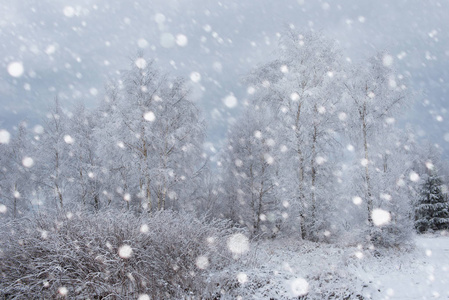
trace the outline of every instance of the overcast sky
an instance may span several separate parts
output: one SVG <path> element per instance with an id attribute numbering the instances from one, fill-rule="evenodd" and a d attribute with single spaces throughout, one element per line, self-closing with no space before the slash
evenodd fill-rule
<path id="1" fill-rule="evenodd" d="M 203 115 L 208 123 L 208 140 L 214 143 L 225 137 L 227 124 L 237 117 L 246 96 L 246 88 L 240 84 L 241 78 L 255 66 L 269 59 L 277 44 L 278 36 L 287 26 L 293 26 L 299 31 L 318 30 L 339 42 L 347 57 L 355 61 L 374 55 L 378 50 L 387 50 L 394 58 L 394 67 L 402 74 L 411 78 L 410 87 L 420 92 L 414 107 L 407 115 L 407 121 L 417 127 L 416 132 L 447 149 L 449 144 L 449 14 L 449 1 L 419 0 L 334 1 L 300 0 L 229 0 L 217 1 L 195 0 L 140 0 L 136 1 L 102 0 L 0 0 L 0 128 L 8 128 L 25 118 L 32 125 L 40 122 L 57 94 L 64 106 L 69 108 L 79 101 L 92 107 L 98 104 L 103 94 L 103 87 L 108 78 L 117 78 L 117 71 L 128 68 L 138 51 L 142 50 L 146 57 L 156 59 L 159 67 L 165 71 L 188 78 L 193 91 L 193 98 L 203 110 Z M 228 107 L 223 99 L 232 94 L 237 98 L 237 106 Z"/>

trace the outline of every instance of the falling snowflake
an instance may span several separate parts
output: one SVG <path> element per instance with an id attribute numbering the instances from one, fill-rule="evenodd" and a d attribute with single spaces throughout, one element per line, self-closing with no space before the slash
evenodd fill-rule
<path id="1" fill-rule="evenodd" d="M 317 109 L 318 113 L 320 114 L 324 114 L 326 112 L 326 108 L 323 106 L 319 106 Z"/>
<path id="2" fill-rule="evenodd" d="M 199 256 L 196 260 L 195 262 L 196 266 L 200 269 L 207 269 L 207 268 L 209 265 L 209 261 L 208 257 L 204 256 Z"/>
<path id="3" fill-rule="evenodd" d="M 64 138 L 65 143 L 69 144 L 73 144 L 74 143 L 74 139 L 69 135 L 65 135 Z"/>
<path id="4" fill-rule="evenodd" d="M 347 118 L 347 114 L 343 112 L 340 112 L 338 115 L 339 120 L 341 121 L 345 121 Z"/>
<path id="5" fill-rule="evenodd" d="M 75 9 L 71 6 L 65 6 L 63 10 L 63 14 L 67 17 L 73 17 L 75 14 Z"/>
<path id="6" fill-rule="evenodd" d="M 418 182 L 420 180 L 420 176 L 415 172 L 413 171 L 411 172 L 410 172 L 409 176 L 410 180 L 414 182 Z"/>
<path id="7" fill-rule="evenodd" d="M 34 160 L 30 157 L 24 157 L 22 161 L 23 166 L 27 167 L 28 168 L 32 167 L 34 164 Z"/>
<path id="8" fill-rule="evenodd" d="M 221 73 L 223 68 L 222 64 L 220 62 L 216 61 L 217 62 L 214 62 L 212 66 L 215 71 Z"/>
<path id="9" fill-rule="evenodd" d="M 59 294 L 63 296 L 66 296 L 68 293 L 68 289 L 65 287 L 60 287 L 58 290 Z"/>
<path id="10" fill-rule="evenodd" d="M 176 44 L 181 47 L 183 47 L 187 46 L 188 42 L 188 38 L 184 35 L 182 34 L 178 34 L 176 37 Z"/>
<path id="11" fill-rule="evenodd" d="M 197 72 L 192 72 L 190 75 L 191 82 L 192 81 L 196 83 L 200 82 L 201 80 L 201 74 Z"/>
<path id="12" fill-rule="evenodd" d="M 147 65 L 147 63 L 145 59 L 143 58 L 137 58 L 135 62 L 135 65 L 140 69 L 144 69 Z"/>
<path id="13" fill-rule="evenodd" d="M 132 249 L 129 245 L 123 244 L 125 245 L 120 246 L 118 250 L 118 253 L 121 258 L 130 258 L 132 254 L 133 250 Z"/>
<path id="14" fill-rule="evenodd" d="M 44 132 L 44 127 L 40 125 L 36 125 L 33 130 L 36 134 L 43 134 Z"/>
<path id="15" fill-rule="evenodd" d="M 266 143 L 268 146 L 273 147 L 276 143 L 274 140 L 270 138 L 270 139 L 267 140 Z"/>
<path id="16" fill-rule="evenodd" d="M 149 229 L 149 226 L 147 224 L 143 224 L 142 226 L 141 224 L 140 231 L 142 233 L 148 233 Z"/>
<path id="17" fill-rule="evenodd" d="M 156 118 L 154 113 L 152 111 L 148 111 L 150 112 L 146 112 L 144 115 L 144 118 L 145 120 L 150 122 L 154 122 Z"/>
<path id="18" fill-rule="evenodd" d="M 362 203 L 362 198 L 358 196 L 356 196 L 352 198 L 352 202 L 356 205 L 361 205 Z"/>
<path id="19" fill-rule="evenodd" d="M 167 48 L 171 48 L 175 45 L 176 41 L 174 36 L 170 33 L 168 32 L 164 32 L 166 33 L 162 33 L 160 37 L 160 43 L 162 47 Z"/>
<path id="20" fill-rule="evenodd" d="M 247 274 L 246 274 L 242 272 L 241 272 L 237 274 L 237 279 L 240 284 L 243 284 L 247 282 L 248 281 L 248 277 Z"/>
<path id="21" fill-rule="evenodd" d="M 274 163 L 274 159 L 270 154 L 266 153 L 264 155 L 265 162 L 270 165 Z"/>
<path id="22" fill-rule="evenodd" d="M 241 254 L 245 253 L 250 250 L 249 249 L 249 242 L 248 238 L 244 235 L 240 233 L 238 233 L 233 235 L 228 239 L 227 244 L 228 248 L 232 253 L 237 254 Z"/>
<path id="23" fill-rule="evenodd" d="M 149 44 L 147 40 L 143 38 L 140 38 L 137 42 L 138 47 L 141 48 L 147 48 Z"/>
<path id="24" fill-rule="evenodd" d="M 10 140 L 10 133 L 6 130 L 2 130 L 4 129 L 0 130 L 0 144 L 8 144 Z"/>
<path id="25" fill-rule="evenodd" d="M 90 88 L 89 91 L 90 94 L 94 96 L 98 95 L 98 90 L 95 88 Z"/>
<path id="26" fill-rule="evenodd" d="M 298 278 L 291 280 L 289 286 L 290 284 L 290 291 L 292 294 L 292 296 L 297 297 L 303 296 L 307 294 L 309 290 L 309 285 L 307 281 L 303 278 Z"/>
<path id="27" fill-rule="evenodd" d="M 286 65 L 283 65 L 280 67 L 280 71 L 283 73 L 288 73 L 288 71 L 289 71 L 287 66 Z"/>
<path id="28" fill-rule="evenodd" d="M 22 75 L 24 72 L 24 67 L 22 62 L 18 62 L 17 61 L 9 63 L 7 68 L 8 72 L 12 77 L 17 77 L 15 78 L 22 76 Z"/>
<path id="29" fill-rule="evenodd" d="M 392 196 L 388 194 L 384 193 L 381 193 L 380 196 L 380 198 L 387 201 L 391 201 L 392 200 Z"/>
<path id="30" fill-rule="evenodd" d="M 160 24 L 164 23 L 166 19 L 165 15 L 164 15 L 161 13 L 157 13 L 154 18 L 154 19 L 156 23 Z"/>
<path id="31" fill-rule="evenodd" d="M 54 45 L 48 45 L 46 49 L 45 48 L 45 53 L 48 55 L 54 54 L 56 51 L 56 46 Z"/>
<path id="32" fill-rule="evenodd" d="M 320 165 L 324 164 L 327 160 L 326 158 L 321 156 L 317 156 L 315 159 L 316 163 L 319 165 Z"/>
<path id="33" fill-rule="evenodd" d="M 382 226 L 387 224 L 390 222 L 391 218 L 391 216 L 389 212 L 382 209 L 374 209 L 371 215 L 374 225 L 378 226 Z"/>
<path id="34" fill-rule="evenodd" d="M 368 160 L 364 158 L 363 160 L 362 158 L 360 162 L 363 167 L 366 167 L 368 165 L 369 161 Z"/>
<path id="35" fill-rule="evenodd" d="M 298 101 L 300 98 L 299 94 L 295 92 L 290 95 L 290 99 L 293 101 Z"/>
<path id="36" fill-rule="evenodd" d="M 236 97 L 232 94 L 231 94 L 227 96 L 223 99 L 224 104 L 229 108 L 234 108 L 237 104 L 238 102 Z"/>
<path id="37" fill-rule="evenodd" d="M 388 67 L 392 65 L 393 63 L 393 57 L 391 55 L 385 54 L 383 57 L 382 61 L 384 66 Z"/>

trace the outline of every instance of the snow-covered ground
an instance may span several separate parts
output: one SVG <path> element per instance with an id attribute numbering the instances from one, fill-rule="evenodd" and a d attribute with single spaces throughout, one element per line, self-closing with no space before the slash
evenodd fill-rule
<path id="1" fill-rule="evenodd" d="M 416 248 L 413 254 L 408 257 L 409 261 L 404 257 L 400 258 L 397 263 L 392 261 L 392 265 L 382 267 L 380 261 L 378 264 L 374 264 L 370 274 L 366 273 L 366 277 L 372 279 L 372 285 L 381 292 L 373 293 L 374 299 L 449 299 L 449 237 L 445 236 L 418 236 L 416 239 Z"/>
<path id="2" fill-rule="evenodd" d="M 266 242 L 254 246 L 246 259 L 240 270 L 234 270 L 241 285 L 237 292 L 241 299 L 295 299 L 307 293 L 310 299 L 350 299 L 383 299 L 449 299 L 449 236 L 416 236 L 416 245 L 414 249 L 408 252 L 394 250 L 386 251 L 379 251 L 357 247 L 339 247 L 332 245 L 295 241 L 289 239 Z"/>

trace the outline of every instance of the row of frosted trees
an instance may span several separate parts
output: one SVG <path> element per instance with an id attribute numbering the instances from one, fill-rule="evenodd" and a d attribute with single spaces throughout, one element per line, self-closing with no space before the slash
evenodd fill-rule
<path id="1" fill-rule="evenodd" d="M 139 56 L 132 64 L 130 69 L 122 73 L 119 80 L 107 86 L 105 96 L 99 107 L 89 112 L 81 105 L 71 112 L 65 111 L 56 100 L 43 125 L 30 130 L 21 124 L 15 135 L 0 146 L 1 160 L 0 196 L 9 216 L 17 217 L 25 212 L 51 208 L 60 210 L 75 205 L 91 210 L 114 207 L 139 213 L 168 209 L 190 211 L 228 218 L 246 227 L 252 235 L 275 235 L 279 233 L 300 233 L 301 237 L 314 240 L 332 239 L 353 228 L 367 228 L 371 239 L 385 239 L 384 233 L 394 233 L 399 236 L 412 228 L 413 205 L 420 176 L 432 171 L 435 167 L 416 143 L 413 134 L 396 128 L 397 118 L 410 101 L 410 94 L 402 81 L 404 76 L 393 72 L 391 55 L 381 53 L 359 64 L 351 63 L 344 59 L 335 42 L 315 32 L 304 35 L 289 30 L 281 39 L 279 48 L 272 60 L 254 69 L 246 78 L 249 96 L 240 118 L 229 128 L 227 140 L 218 158 L 218 168 L 209 169 L 207 156 L 203 153 L 204 125 L 197 108 L 189 98 L 189 91 L 182 79 L 174 79 L 158 71 L 152 63 Z M 376 238 L 376 230 L 382 231 Z"/>
<path id="2" fill-rule="evenodd" d="M 69 205 L 81 205 L 89 209 L 100 209 L 107 206 L 113 206 L 141 211 L 187 208 L 192 204 L 186 201 L 199 196 L 198 187 L 202 165 L 202 146 L 204 135 L 204 125 L 199 115 L 199 110 L 188 98 L 188 91 L 182 79 L 172 79 L 161 73 L 149 62 L 140 57 L 132 65 L 130 70 L 123 73 L 120 80 L 107 86 L 105 99 L 97 109 L 88 112 L 82 105 L 69 112 L 63 110 L 56 99 L 53 107 L 46 117 L 44 126 L 37 126 L 29 133 L 23 123 L 8 144 L 1 145 L 1 199 L 7 202 L 8 212 L 15 217 L 27 210 L 38 210 L 44 208 L 62 209 Z"/>
<path id="3" fill-rule="evenodd" d="M 393 58 L 386 53 L 380 53 L 359 64 L 345 61 L 335 42 L 317 33 L 302 35 L 289 31 L 281 38 L 280 45 L 273 59 L 252 71 L 246 78 L 250 96 L 242 115 L 230 129 L 224 151 L 220 159 L 222 179 L 222 203 L 225 216 L 246 225 L 252 233 L 274 235 L 280 232 L 300 232 L 303 238 L 315 240 L 331 240 L 342 236 L 342 229 L 360 232 L 360 238 L 366 237 L 371 241 L 391 245 L 405 240 L 413 227 L 414 206 L 420 177 L 436 171 L 438 155 L 429 156 L 427 149 L 416 144 L 414 134 L 409 130 L 400 130 L 395 125 L 402 112 L 409 106 L 413 96 L 403 82 L 405 78 L 392 69 Z"/>

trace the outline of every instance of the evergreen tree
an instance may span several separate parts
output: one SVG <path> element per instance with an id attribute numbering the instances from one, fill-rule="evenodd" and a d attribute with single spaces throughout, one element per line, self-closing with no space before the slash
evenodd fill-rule
<path id="1" fill-rule="evenodd" d="M 420 197 L 415 208 L 415 228 L 421 233 L 431 230 L 440 230 L 449 228 L 449 203 L 447 197 L 442 193 L 441 189 L 442 181 L 434 172 L 425 181 L 422 186 L 420 193 Z"/>

